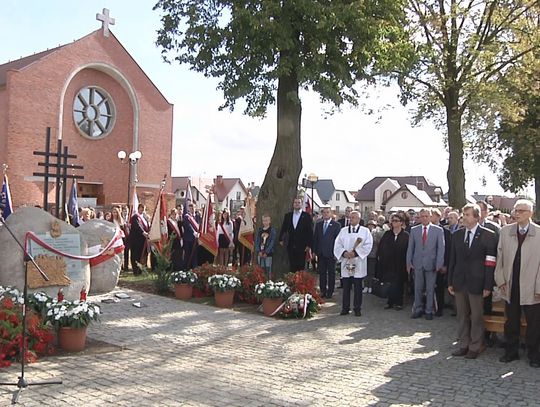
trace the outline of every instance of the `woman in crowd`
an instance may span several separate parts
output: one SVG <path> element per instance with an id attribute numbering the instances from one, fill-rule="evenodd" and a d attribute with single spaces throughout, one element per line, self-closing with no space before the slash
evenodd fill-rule
<path id="1" fill-rule="evenodd" d="M 391 216 L 391 229 L 385 232 L 380 241 L 377 252 L 378 260 L 378 270 L 383 282 L 390 283 L 387 306 L 384 309 L 392 309 L 401 310 L 403 307 L 404 287 L 404 283 L 407 277 L 406 264 L 406 256 L 409 238 L 409 233 L 404 230 L 405 220 L 403 213 L 396 213 Z"/>
<path id="2" fill-rule="evenodd" d="M 228 209 L 224 209 L 220 215 L 220 219 L 217 225 L 216 232 L 218 247 L 218 254 L 216 262 L 219 265 L 227 266 L 228 265 L 230 253 L 232 248 L 234 248 L 233 237 L 233 223 L 230 219 L 230 215 Z"/>
<path id="3" fill-rule="evenodd" d="M 179 217 L 178 212 L 176 208 L 172 208 L 169 213 L 168 217 L 167 222 L 168 233 L 169 239 L 174 239 L 172 243 L 171 250 L 171 260 L 174 270 L 177 271 L 182 270 L 183 266 L 182 258 L 183 254 L 182 247 L 182 241 L 181 228 L 179 224 Z"/>
<path id="4" fill-rule="evenodd" d="M 112 217 L 112 223 L 121 230 L 122 236 L 123 241 L 125 249 L 126 250 L 128 232 L 128 223 L 125 221 L 119 208 L 115 206 L 112 209 L 111 215 Z M 128 259 L 124 256 L 123 270 L 127 271 L 128 267 Z"/>
<path id="5" fill-rule="evenodd" d="M 104 220 L 109 222 L 114 223 L 113 219 L 113 215 L 112 212 L 106 211 L 108 212 L 105 212 L 104 216 Z"/>

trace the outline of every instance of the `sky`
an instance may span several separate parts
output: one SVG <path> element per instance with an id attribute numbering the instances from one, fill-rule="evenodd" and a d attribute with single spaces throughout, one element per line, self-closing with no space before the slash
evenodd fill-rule
<path id="1" fill-rule="evenodd" d="M 240 177 L 245 183 L 254 182 L 257 186 L 262 183 L 273 152 L 276 136 L 276 122 L 275 105 L 269 107 L 267 117 L 261 120 L 244 116 L 241 101 L 234 112 L 217 110 L 224 100 L 217 88 L 218 80 L 205 78 L 202 74 L 190 71 L 188 67 L 163 62 L 160 51 L 155 44 L 160 23 L 160 13 L 152 10 L 155 0 L 97 0 L 90 2 L 59 0 L 2 0 L 2 12 L 0 16 L 0 64 L 76 40 L 101 27 L 101 23 L 95 19 L 96 13 L 107 7 L 116 24 L 110 29 L 174 107 L 173 152 L 172 176 L 187 176 L 213 178 L 217 175 L 228 177 Z M 429 121 L 418 127 L 411 127 L 409 110 L 399 105 L 397 88 L 370 89 L 368 98 L 361 100 L 366 109 L 345 108 L 340 112 L 330 116 L 326 114 L 327 106 L 320 104 L 316 93 L 302 92 L 302 142 L 303 174 L 315 173 L 321 179 L 333 179 L 337 189 L 357 190 L 374 176 L 394 176 L 423 175 L 446 192 L 448 187 L 446 176 L 448 157 L 443 141 L 443 135 Z M 503 192 L 494 174 L 487 167 L 466 161 L 466 193 L 499 194 Z M 382 112 L 371 115 L 364 113 L 368 109 Z M 187 147 L 192 153 L 186 155 Z M 483 177 L 488 183 L 483 186 Z"/>

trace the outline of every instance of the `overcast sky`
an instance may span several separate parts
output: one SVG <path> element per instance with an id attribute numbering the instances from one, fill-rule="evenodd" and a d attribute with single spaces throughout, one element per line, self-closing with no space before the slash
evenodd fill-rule
<path id="1" fill-rule="evenodd" d="M 190 71 L 186 66 L 170 65 L 162 62 L 159 49 L 155 47 L 156 32 L 160 25 L 158 12 L 151 11 L 155 1 L 139 0 L 98 0 L 90 2 L 59 0 L 2 0 L 2 12 L 0 16 L 0 64 L 15 59 L 79 39 L 102 25 L 94 17 L 106 6 L 117 23 L 110 29 L 121 42 L 170 102 L 174 104 L 174 132 L 172 176 L 201 176 L 212 178 L 218 174 L 228 177 L 240 177 L 245 182 L 262 183 L 275 143 L 276 123 L 275 106 L 270 106 L 268 116 L 265 120 L 253 119 L 242 115 L 242 105 L 233 113 L 217 111 L 224 98 L 216 89 L 218 81 Z M 311 93 L 302 93 L 302 140 L 303 174 L 313 172 L 323 179 L 332 178 L 337 188 L 356 190 L 374 176 L 401 175 L 423 175 L 447 191 L 446 175 L 448 159 L 440 133 L 428 122 L 415 129 L 410 125 L 408 110 L 399 105 L 396 87 L 370 91 L 371 96 L 362 102 L 370 109 L 384 109 L 382 114 L 367 115 L 360 109 L 346 109 L 332 116 L 325 115 L 325 106 L 321 106 L 316 95 Z M 467 193 L 502 193 L 496 178 L 487 167 L 467 162 Z M 487 179 L 487 187 L 482 186 L 482 177 Z"/>

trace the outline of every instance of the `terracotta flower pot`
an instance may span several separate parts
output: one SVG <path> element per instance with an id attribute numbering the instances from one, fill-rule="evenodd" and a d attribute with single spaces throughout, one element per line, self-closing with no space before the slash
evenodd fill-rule
<path id="1" fill-rule="evenodd" d="M 264 298 L 262 302 L 263 310 L 264 315 L 269 316 L 273 313 L 274 313 L 277 308 L 283 303 L 283 299 L 281 298 Z"/>
<path id="2" fill-rule="evenodd" d="M 193 287 L 189 284 L 181 283 L 183 284 L 176 284 L 174 285 L 175 295 L 176 298 L 182 300 L 188 300 L 192 298 L 193 291 Z"/>
<path id="3" fill-rule="evenodd" d="M 222 292 L 216 291 L 215 294 L 215 302 L 216 306 L 223 308 L 231 308 L 233 304 L 234 300 L 234 290 L 230 290 L 228 291 Z"/>
<path id="4" fill-rule="evenodd" d="M 78 352 L 84 350 L 86 342 L 87 327 L 78 328 L 66 327 L 60 327 L 58 331 L 58 343 L 59 347 L 66 351 L 71 352 Z"/>

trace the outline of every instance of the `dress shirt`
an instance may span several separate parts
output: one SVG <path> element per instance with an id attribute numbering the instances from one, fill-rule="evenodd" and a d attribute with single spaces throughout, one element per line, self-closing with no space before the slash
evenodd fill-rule
<path id="1" fill-rule="evenodd" d="M 300 218 L 302 211 L 300 210 L 298 211 L 294 210 L 292 216 L 292 221 L 294 229 L 296 229 L 298 222 Z"/>
<path id="2" fill-rule="evenodd" d="M 476 233 L 476 231 L 479 225 L 477 222 L 474 227 L 470 229 L 468 228 L 466 228 L 465 233 L 465 240 L 463 241 L 466 241 L 468 232 L 470 231 L 471 232 L 470 236 L 469 247 L 470 248 L 474 239 L 474 237 Z"/>

